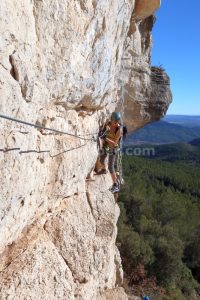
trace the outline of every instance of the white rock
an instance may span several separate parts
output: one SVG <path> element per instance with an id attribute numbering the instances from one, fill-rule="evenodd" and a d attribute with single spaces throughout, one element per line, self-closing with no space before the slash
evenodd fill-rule
<path id="1" fill-rule="evenodd" d="M 136 2 L 132 0 L 44 0 L 0 0 L 0 114 L 84 137 L 88 140 L 38 129 L 0 118 L 0 186 L 1 190 L 0 213 L 0 250 L 1 256 L 0 271 L 0 298 L 20 300 L 31 299 L 80 299 L 89 300 L 103 297 L 102 299 L 126 299 L 124 292 L 119 286 L 124 279 L 119 254 L 115 247 L 117 231 L 116 225 L 119 214 L 119 209 L 108 189 L 112 183 L 109 175 L 98 177 L 95 182 L 86 184 L 85 179 L 94 166 L 98 154 L 96 142 L 91 138 L 97 135 L 101 121 L 106 119 L 117 106 L 121 110 L 120 88 L 125 87 L 125 120 L 130 129 L 135 129 L 155 119 L 159 119 L 165 112 L 171 100 L 170 88 L 166 85 L 158 84 L 152 78 L 152 69 L 150 69 L 151 33 L 153 18 L 149 17 L 157 7 L 154 0 Z M 167 75 L 161 72 L 164 84 L 169 82 Z"/>

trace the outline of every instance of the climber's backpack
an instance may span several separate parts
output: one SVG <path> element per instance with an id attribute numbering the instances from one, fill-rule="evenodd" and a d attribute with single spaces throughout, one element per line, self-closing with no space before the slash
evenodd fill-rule
<path id="1" fill-rule="evenodd" d="M 128 131 L 126 126 L 124 124 L 123 126 L 123 140 L 126 138 Z"/>

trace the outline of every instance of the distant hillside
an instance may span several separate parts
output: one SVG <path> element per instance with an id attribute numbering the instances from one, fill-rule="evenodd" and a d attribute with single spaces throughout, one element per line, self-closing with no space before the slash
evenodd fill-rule
<path id="1" fill-rule="evenodd" d="M 159 160 L 176 163 L 181 163 L 189 165 L 200 165 L 200 144 L 199 145 L 193 145 L 190 143 L 174 143 L 174 144 L 152 145 L 153 144 L 147 145 L 148 144 L 142 145 L 138 148 L 138 144 L 131 147 L 133 151 L 130 151 L 130 146 L 125 146 L 124 149 L 124 154 L 136 154 L 134 155 L 139 157 L 138 153 L 142 155 L 139 155 L 141 156 L 156 160 Z M 196 141 L 200 142 L 200 139 L 195 140 Z M 147 149 L 151 149 L 151 151 L 147 151 Z M 140 151 L 137 150 L 140 149 Z"/>
<path id="2" fill-rule="evenodd" d="M 193 145 L 194 146 L 200 147 L 200 138 L 192 140 L 189 144 Z"/>
<path id="3" fill-rule="evenodd" d="M 118 202 L 121 209 L 120 217 L 118 223 L 118 242 L 124 270 L 129 284 L 134 292 L 141 294 L 145 291 L 149 291 L 151 298 L 157 300 L 199 300 L 200 290 L 200 249 L 199 245 L 200 229 L 200 169 L 198 165 L 182 163 L 188 154 L 190 160 L 192 153 L 198 151 L 200 157 L 200 149 L 189 145 L 178 145 L 164 145 L 156 147 L 157 158 L 153 159 L 128 155 L 124 155 L 123 159 L 124 179 L 125 183 L 121 191 Z M 168 153 L 172 157 L 177 154 L 177 162 L 163 161 L 168 158 Z"/>
<path id="4" fill-rule="evenodd" d="M 161 145 L 155 146 L 155 156 L 151 158 L 153 158 L 160 159 L 164 161 L 173 162 L 181 162 L 186 164 L 199 165 L 200 163 L 200 149 L 197 147 L 190 144 L 179 143 L 175 144 Z"/>
<path id="5" fill-rule="evenodd" d="M 182 142 L 188 142 L 194 139 L 199 138 L 200 138 L 200 123 L 199 121 L 199 126 L 195 127 L 187 127 L 172 123 L 169 123 L 165 121 L 159 121 L 150 124 L 139 130 L 133 133 L 128 135 L 125 141 L 125 145 L 144 144 L 144 143 L 157 144 L 177 143 Z"/>
<path id="6" fill-rule="evenodd" d="M 200 127 L 200 116 L 196 116 L 178 115 L 167 115 L 161 120 L 168 122 L 168 123 L 172 123 L 177 125 L 181 125 L 187 127 Z"/>

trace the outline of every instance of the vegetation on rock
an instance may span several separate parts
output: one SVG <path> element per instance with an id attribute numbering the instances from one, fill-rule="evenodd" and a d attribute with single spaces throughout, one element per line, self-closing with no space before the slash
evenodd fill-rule
<path id="1" fill-rule="evenodd" d="M 120 201 L 121 215 L 118 223 L 119 229 L 118 238 L 124 269 L 129 282 L 129 286 L 132 286 L 134 292 L 140 294 L 144 290 L 154 296 L 153 299 L 177 300 L 182 299 L 199 299 L 200 285 L 200 198 L 200 172 L 198 164 L 191 164 L 191 157 L 186 155 L 187 159 L 182 158 L 180 152 L 174 162 L 166 161 L 166 154 L 161 151 L 160 158 L 158 153 L 153 160 L 145 158 L 124 155 L 124 174 L 126 183 L 120 196 Z"/>

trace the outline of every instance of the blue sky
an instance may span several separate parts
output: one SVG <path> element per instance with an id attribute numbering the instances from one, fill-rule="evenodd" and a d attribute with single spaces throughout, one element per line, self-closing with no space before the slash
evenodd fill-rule
<path id="1" fill-rule="evenodd" d="M 171 87 L 173 95 L 173 102 L 168 110 L 167 114 L 177 114 L 200 115 L 200 0 L 195 0 L 191 1 L 163 0 L 160 10 L 156 13 L 157 17 L 157 20 L 154 26 L 153 33 L 152 65 L 162 65 L 170 76 L 171 80 Z"/>

